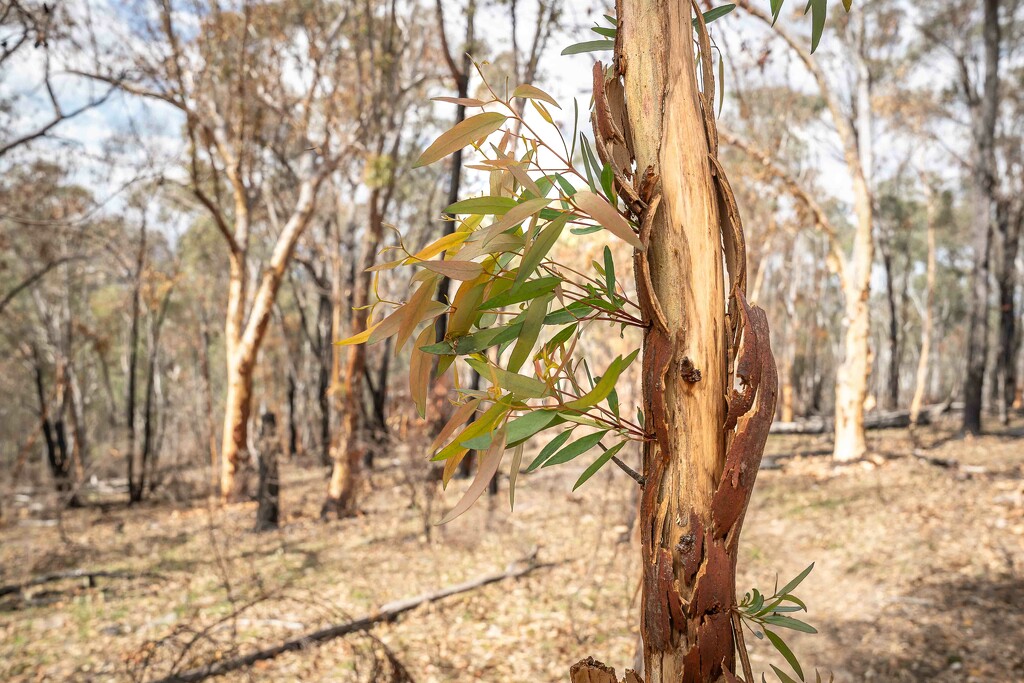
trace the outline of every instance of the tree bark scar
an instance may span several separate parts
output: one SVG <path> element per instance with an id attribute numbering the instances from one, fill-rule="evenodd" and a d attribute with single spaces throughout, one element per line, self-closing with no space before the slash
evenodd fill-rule
<path id="1" fill-rule="evenodd" d="M 637 277 L 638 297 L 644 322 L 657 327 L 664 333 L 668 334 L 668 322 L 660 303 L 654 292 L 647 252 L 634 251 L 634 269 Z M 661 201 L 661 194 L 653 196 L 641 217 L 641 226 L 639 238 L 644 246 L 648 248 L 654 220 Z"/>
<path id="2" fill-rule="evenodd" d="M 754 365 L 747 369 L 751 383 L 756 382 L 757 396 L 757 406 L 754 413 L 743 417 L 736 436 L 727 452 L 725 468 L 717 490 L 712 499 L 712 516 L 715 526 L 715 536 L 722 539 L 731 534 L 730 544 L 738 544 L 738 533 L 731 533 L 741 520 L 748 505 L 775 410 L 778 380 L 777 370 L 770 347 L 768 326 L 765 313 L 757 307 L 748 308 L 745 301 L 741 301 L 741 306 L 746 310 L 750 327 L 753 332 L 750 339 L 745 339 L 743 354 L 753 353 Z M 755 380 L 755 372 L 760 375 Z"/>
<path id="3" fill-rule="evenodd" d="M 605 89 L 605 72 L 604 65 L 600 62 L 595 62 L 593 69 L 593 88 L 595 125 L 595 137 L 601 137 L 607 140 L 625 145 L 625 138 L 613 118 Z"/>
<path id="4" fill-rule="evenodd" d="M 736 337 L 737 343 L 742 339 L 743 345 L 736 363 L 735 373 L 744 388 L 742 392 L 733 388 L 730 396 L 725 429 L 732 430 L 737 424 L 740 417 L 748 412 L 753 404 L 761 374 L 759 347 L 761 342 L 751 324 L 750 317 L 750 308 L 747 304 L 743 295 L 739 290 L 734 290 L 734 297 L 739 302 L 738 309 L 741 334 Z"/>
<path id="5" fill-rule="evenodd" d="M 593 84 L 594 106 L 591 117 L 595 143 L 600 160 L 610 166 L 613 172 L 615 189 L 634 215 L 640 218 L 646 209 L 646 202 L 642 201 L 631 181 L 633 160 L 629 137 L 624 131 L 628 130 L 628 121 L 625 114 L 621 83 L 617 78 L 609 80 L 606 75 L 604 65 L 600 62 L 595 62 L 593 72 Z M 609 99 L 609 89 L 614 89 L 616 101 L 619 105 L 617 117 Z"/>
<path id="6" fill-rule="evenodd" d="M 676 549 L 682 561 L 683 572 L 682 577 L 685 585 L 690 586 L 704 560 L 704 546 L 705 530 L 702 522 L 696 512 L 691 510 L 690 515 L 690 532 L 681 538 Z"/>
<path id="7" fill-rule="evenodd" d="M 659 508 L 661 501 L 663 479 L 670 454 L 660 450 L 659 444 L 670 444 L 664 395 L 665 378 L 673 363 L 675 347 L 672 337 L 658 327 L 651 327 L 645 336 L 643 368 L 645 383 L 654 383 L 650 391 L 645 391 L 645 395 L 655 397 L 648 406 L 645 421 L 655 440 L 647 443 L 645 449 L 645 485 L 642 493 L 640 519 L 648 521 L 641 528 L 644 579 L 643 616 L 648 646 L 662 652 L 670 648 L 672 631 L 670 617 L 671 599 L 679 600 L 673 584 L 673 562 L 671 552 L 661 546 L 661 536 Z"/>

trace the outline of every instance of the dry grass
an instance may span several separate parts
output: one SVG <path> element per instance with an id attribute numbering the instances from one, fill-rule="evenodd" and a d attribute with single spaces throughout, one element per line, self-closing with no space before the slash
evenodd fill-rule
<path id="1" fill-rule="evenodd" d="M 389 651 L 417 681 L 564 681 L 570 664 L 590 654 L 621 669 L 631 664 L 636 641 L 636 548 L 619 538 L 625 533 L 633 483 L 618 471 L 606 470 L 575 495 L 568 492 L 583 463 L 521 478 L 515 514 L 509 514 L 504 481 L 501 495 L 425 538 L 422 511 L 410 505 L 407 458 L 380 464 L 359 518 L 323 524 L 316 519 L 324 482 L 320 470 L 284 467 L 282 530 L 253 535 L 251 504 L 217 510 L 156 502 L 131 511 L 118 506 L 69 511 L 56 526 L 33 526 L 25 516 L 0 529 L 0 583 L 18 582 L 51 571 L 73 568 L 119 570 L 148 575 L 130 579 L 64 580 L 0 599 L 0 680 L 147 680 L 218 657 L 247 651 L 371 611 L 383 603 L 495 571 L 539 545 L 543 561 L 566 561 L 519 581 L 502 583 L 417 610 L 365 637 L 348 637 L 265 663 L 227 679 L 269 681 L 390 680 Z M 872 434 L 875 462 L 836 468 L 823 456 L 782 457 L 782 470 L 762 472 L 744 534 L 739 587 L 771 587 L 777 572 L 785 580 L 814 560 L 817 567 L 801 590 L 821 635 L 788 638 L 806 667 L 835 671 L 837 681 L 1024 681 L 1024 504 L 1022 500 L 1024 440 L 994 435 L 968 442 L 929 432 L 930 454 L 988 468 L 989 473 L 967 475 L 904 456 L 913 449 L 904 431 Z M 804 438 L 772 439 L 768 452 L 783 456 L 822 449 L 822 442 Z M 755 640 L 752 656 L 755 672 L 781 661 Z M 465 482 L 456 482 L 433 509 L 453 505 Z"/>

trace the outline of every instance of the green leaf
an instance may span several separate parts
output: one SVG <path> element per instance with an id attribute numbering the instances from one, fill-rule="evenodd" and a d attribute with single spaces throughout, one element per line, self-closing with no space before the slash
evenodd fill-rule
<path id="1" fill-rule="evenodd" d="M 489 380 L 493 384 L 519 398 L 542 398 L 548 395 L 549 391 L 545 383 L 537 379 L 528 377 L 499 368 L 477 358 L 468 358 L 466 362 L 484 378 Z"/>
<path id="2" fill-rule="evenodd" d="M 612 297 L 615 293 L 615 288 L 616 282 L 614 262 L 610 248 L 606 245 L 604 248 L 604 269 L 606 289 L 607 293 Z"/>
<path id="3" fill-rule="evenodd" d="M 607 398 L 609 408 L 613 414 L 617 417 L 619 417 L 619 401 L 617 392 L 614 387 Z"/>
<path id="4" fill-rule="evenodd" d="M 802 682 L 804 679 L 804 675 L 800 664 L 796 657 L 791 650 L 783 640 L 783 639 L 769 629 L 764 629 L 764 633 L 772 644 L 788 662 Z"/>
<path id="5" fill-rule="evenodd" d="M 828 0 L 809 0 L 805 12 L 810 11 L 812 15 L 812 36 L 811 53 L 813 54 L 817 48 L 823 33 L 827 15 L 827 4 Z"/>
<path id="6" fill-rule="evenodd" d="M 570 230 L 571 234 L 580 236 L 592 234 L 600 231 L 603 229 L 602 226 L 584 226 L 582 227 L 575 227 Z"/>
<path id="7" fill-rule="evenodd" d="M 527 440 L 543 430 L 557 423 L 558 412 L 554 410 L 534 410 L 508 423 L 508 445 L 514 446 Z"/>
<path id="8" fill-rule="evenodd" d="M 458 435 L 444 448 L 439 451 L 431 460 L 436 461 L 445 460 L 463 451 L 468 450 L 461 442 L 470 440 L 486 432 L 492 431 L 495 425 L 507 415 L 511 408 L 507 397 L 495 403 L 476 420 Z"/>
<path id="9" fill-rule="evenodd" d="M 609 28 L 605 27 L 595 26 L 596 27 L 591 27 L 591 31 L 605 37 L 613 40 L 616 36 L 617 32 L 615 28 Z"/>
<path id="10" fill-rule="evenodd" d="M 797 683 L 794 679 L 774 665 L 770 665 L 773 670 L 779 678 L 782 683 Z"/>
<path id="11" fill-rule="evenodd" d="M 620 356 L 613 360 L 608 369 L 590 392 L 579 398 L 566 404 L 566 408 L 574 410 L 584 411 L 602 401 L 611 393 L 620 375 L 633 361 L 639 353 L 639 348 L 624 358 Z"/>
<path id="12" fill-rule="evenodd" d="M 426 346 L 420 347 L 421 351 L 436 355 L 466 355 L 473 354 L 514 339 L 521 333 L 523 322 L 517 322 L 507 325 L 483 330 L 474 334 L 463 336 Z"/>
<path id="13" fill-rule="evenodd" d="M 523 318 L 522 331 L 519 337 L 506 365 L 507 369 L 512 372 L 517 372 L 529 358 L 533 348 L 540 334 L 550 301 L 554 298 L 553 293 L 537 298 L 530 302 Z"/>
<path id="14" fill-rule="evenodd" d="M 581 153 L 584 163 L 584 169 L 589 188 L 596 193 L 596 185 L 594 179 L 594 171 L 591 166 L 590 161 L 590 155 L 588 155 L 589 147 L 589 143 L 585 134 L 580 133 L 579 137 L 581 145 Z"/>
<path id="15" fill-rule="evenodd" d="M 507 446 L 511 447 L 521 444 L 539 432 L 556 423 L 558 412 L 554 410 L 535 410 L 508 422 L 507 429 Z M 474 450 L 484 450 L 490 446 L 492 434 L 484 434 L 462 444 Z"/>
<path id="16" fill-rule="evenodd" d="M 519 203 L 513 198 L 497 196 L 482 196 L 467 199 L 454 203 L 445 209 L 445 213 L 460 215 L 503 215 Z"/>
<path id="17" fill-rule="evenodd" d="M 785 0 L 770 0 L 770 4 L 772 17 L 772 27 L 776 23 L 780 14 L 784 1 Z"/>
<path id="18" fill-rule="evenodd" d="M 486 301 L 480 306 L 481 310 L 499 309 L 510 305 L 527 301 L 552 292 L 560 285 L 562 279 L 552 276 L 528 281 L 515 285 L 510 289 Z"/>
<path id="19" fill-rule="evenodd" d="M 555 179 L 565 197 L 571 197 L 578 191 L 560 174 L 555 174 Z"/>
<path id="20" fill-rule="evenodd" d="M 545 198 L 535 198 L 521 202 L 502 217 L 483 229 L 474 233 L 468 241 L 480 241 L 485 245 L 496 238 L 502 233 L 508 231 L 541 212 L 544 207 L 553 200 Z"/>
<path id="21" fill-rule="evenodd" d="M 572 433 L 571 429 L 563 432 L 556 437 L 544 447 L 527 469 L 527 472 L 531 472 L 538 468 L 568 440 Z"/>
<path id="22" fill-rule="evenodd" d="M 544 323 L 546 326 L 555 325 L 562 325 L 578 321 L 587 315 L 591 309 L 587 305 L 580 302 L 573 302 L 564 308 L 551 312 L 545 319 Z"/>
<path id="23" fill-rule="evenodd" d="M 560 330 L 545 343 L 545 348 L 549 354 L 556 348 L 568 340 L 578 328 L 578 323 L 574 323 Z"/>
<path id="24" fill-rule="evenodd" d="M 776 592 L 776 595 L 782 596 L 788 594 L 802 583 L 805 578 L 810 574 L 814 567 L 813 561 L 808 567 L 803 570 L 800 574 L 784 586 L 783 588 Z"/>
<path id="25" fill-rule="evenodd" d="M 602 190 L 610 203 L 614 204 L 619 200 L 614 189 L 614 172 L 610 164 L 604 164 L 600 177 Z"/>
<path id="26" fill-rule="evenodd" d="M 817 633 L 817 629 L 797 619 L 780 615 L 772 615 L 764 618 L 764 622 L 778 627 L 811 634 Z"/>
<path id="27" fill-rule="evenodd" d="M 499 112 L 485 112 L 465 119 L 440 136 L 422 153 L 413 166 L 415 168 L 429 165 L 470 144 L 475 141 L 486 137 L 501 127 L 508 118 Z"/>
<path id="28" fill-rule="evenodd" d="M 704 23 L 709 24 L 718 19 L 725 16 L 734 10 L 736 6 L 735 4 L 727 4 L 712 9 L 703 13 Z M 695 17 L 693 20 L 693 26 L 695 30 L 700 25 Z"/>
<path id="29" fill-rule="evenodd" d="M 515 280 L 515 284 L 522 284 L 536 269 L 560 237 L 565 226 L 572 214 L 564 213 L 543 228 L 535 240 L 524 252 L 520 264 L 519 271 Z"/>
<path id="30" fill-rule="evenodd" d="M 565 48 L 560 55 L 571 55 L 599 51 L 614 50 L 614 40 L 597 40 L 595 41 L 588 41 L 575 44 Z"/>
<path id="31" fill-rule="evenodd" d="M 573 486 L 573 492 L 580 487 L 602 468 L 606 463 L 624 447 L 627 441 L 622 441 L 611 448 L 606 450 L 599 458 L 586 469 Z"/>
<path id="32" fill-rule="evenodd" d="M 795 603 L 798 607 L 804 611 L 808 611 L 807 610 L 806 604 L 800 599 L 795 596 L 791 595 L 785 595 L 781 597 L 781 600 L 788 601 Z"/>
<path id="33" fill-rule="evenodd" d="M 510 510 L 514 510 L 515 494 L 515 488 L 521 464 L 524 448 L 523 443 L 516 447 L 510 468 L 509 481 L 509 494 Z"/>
<path id="34" fill-rule="evenodd" d="M 607 429 L 584 436 L 577 440 L 565 446 L 544 463 L 542 467 L 547 467 L 559 464 L 563 464 L 572 460 L 596 445 L 607 432 Z"/>

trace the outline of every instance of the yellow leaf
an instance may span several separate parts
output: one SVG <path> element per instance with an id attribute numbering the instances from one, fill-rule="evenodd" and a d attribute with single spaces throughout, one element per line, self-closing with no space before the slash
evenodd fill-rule
<path id="1" fill-rule="evenodd" d="M 496 475 L 505 449 L 506 431 L 503 427 L 498 432 L 491 446 L 480 459 L 474 480 L 460 501 L 437 523 L 439 525 L 448 523 L 468 510 L 476 500 L 480 498 L 490 481 Z"/>
<path id="2" fill-rule="evenodd" d="M 536 110 L 546 122 L 553 125 L 554 124 L 553 119 L 551 115 L 543 104 L 534 100 L 530 100 L 531 103 Z"/>
<path id="3" fill-rule="evenodd" d="M 422 314 L 428 307 L 431 302 L 430 298 L 435 288 L 436 278 L 422 283 L 403 308 L 409 311 L 402 319 L 395 342 L 395 354 L 399 352 L 411 336 L 416 326 L 422 318 Z"/>
<path id="4" fill-rule="evenodd" d="M 470 233 L 462 232 L 454 232 L 439 239 L 425 247 L 404 262 L 408 265 L 418 261 L 427 260 L 448 249 L 461 243 L 467 239 Z"/>
<path id="5" fill-rule="evenodd" d="M 414 342 L 410 358 L 410 392 L 421 418 L 425 417 L 426 411 L 426 405 L 432 361 L 431 356 L 419 349 L 434 340 L 434 328 L 431 324 L 423 329 Z"/>
<path id="6" fill-rule="evenodd" d="M 377 264 L 366 269 L 366 272 L 377 272 L 392 269 L 403 264 L 404 260 L 400 259 L 399 260 L 383 263 Z"/>
<path id="7" fill-rule="evenodd" d="M 473 98 L 460 98 L 454 97 L 440 96 L 432 98 L 432 101 L 436 101 L 449 103 L 471 107 L 481 107 L 496 101 L 492 99 L 487 101 Z"/>
<path id="8" fill-rule="evenodd" d="M 589 191 L 579 191 L 572 197 L 573 201 L 578 207 L 611 233 L 630 244 L 640 251 L 645 251 L 645 248 L 632 228 L 616 209 L 604 198 Z"/>
<path id="9" fill-rule="evenodd" d="M 458 427 L 464 425 L 476 410 L 481 398 L 474 398 L 459 406 L 431 444 L 428 450 L 428 456 L 432 456 L 439 447 L 443 443 L 451 436 Z"/>
<path id="10" fill-rule="evenodd" d="M 468 118 L 458 124 L 437 138 L 421 155 L 414 165 L 414 168 L 429 165 L 468 145 L 489 135 L 500 128 L 508 118 L 504 115 L 496 112 L 485 112 Z"/>
<path id="11" fill-rule="evenodd" d="M 361 332 L 348 338 L 335 342 L 336 345 L 342 346 L 366 343 L 373 332 L 381 323 L 373 325 Z"/>
<path id="12" fill-rule="evenodd" d="M 532 85 L 524 84 L 515 88 L 512 94 L 513 97 L 517 97 L 534 100 L 540 100 L 548 103 L 560 109 L 562 109 L 555 99 L 542 90 Z"/>

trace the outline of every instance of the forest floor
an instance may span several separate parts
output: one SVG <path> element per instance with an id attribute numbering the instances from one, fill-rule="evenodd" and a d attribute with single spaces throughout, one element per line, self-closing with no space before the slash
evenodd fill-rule
<path id="1" fill-rule="evenodd" d="M 325 483 L 322 470 L 287 464 L 282 468 L 282 529 L 255 535 L 252 503 L 211 510 L 201 497 L 188 502 L 155 501 L 130 510 L 119 503 L 66 511 L 55 524 L 43 511 L 9 510 L 0 533 L 0 584 L 20 583 L 50 572 L 75 569 L 124 573 L 88 581 L 68 579 L 0 596 L 0 681 L 72 680 L 76 681 L 145 680 L 270 645 L 367 613 L 385 603 L 499 571 L 537 546 L 543 567 L 518 580 L 500 582 L 408 612 L 395 622 L 278 657 L 221 680 L 290 681 L 402 680 L 386 675 L 396 659 L 415 681 L 566 681 L 569 664 L 591 655 L 619 669 L 631 665 L 637 637 L 637 550 L 627 528 L 633 482 L 609 467 L 576 493 L 569 491 L 584 462 L 519 478 L 515 513 L 508 512 L 507 478 L 499 495 L 426 537 L 424 523 L 454 504 L 468 483 L 457 480 L 446 492 L 408 483 L 418 457 L 397 449 L 395 460 L 380 459 L 358 517 L 324 524 L 317 519 Z M 813 560 L 816 567 L 798 592 L 811 607 L 806 618 L 821 634 L 786 637 L 808 670 L 833 671 L 837 681 L 1021 682 L 1024 669 L 1024 426 L 968 441 L 938 427 L 920 435 L 930 457 L 956 460 L 965 467 L 949 468 L 917 458 L 906 430 L 873 432 L 871 461 L 836 468 L 826 456 L 828 441 L 810 437 L 771 438 L 768 451 L 778 469 L 762 470 L 743 536 L 738 589 L 789 580 Z M 750 638 L 755 672 L 786 664 L 764 643 Z M 425 516 L 424 491 L 436 491 L 431 511 Z"/>

